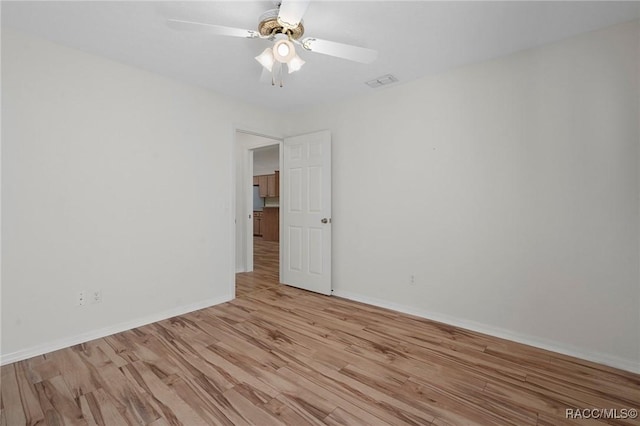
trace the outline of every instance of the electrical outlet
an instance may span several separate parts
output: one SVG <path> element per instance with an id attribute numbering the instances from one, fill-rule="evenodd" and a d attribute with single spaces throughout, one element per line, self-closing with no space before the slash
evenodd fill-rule
<path id="1" fill-rule="evenodd" d="M 97 304 L 97 303 L 101 303 L 102 299 L 102 297 L 101 290 L 94 290 L 92 293 L 92 303 Z"/>
<path id="2" fill-rule="evenodd" d="M 87 295 L 85 291 L 83 290 L 84 291 L 79 291 L 76 295 L 76 302 L 77 306 L 83 306 L 86 304 L 87 300 Z"/>
<path id="3" fill-rule="evenodd" d="M 415 285 L 415 275 L 411 275 L 410 278 L 410 283 L 411 285 Z"/>

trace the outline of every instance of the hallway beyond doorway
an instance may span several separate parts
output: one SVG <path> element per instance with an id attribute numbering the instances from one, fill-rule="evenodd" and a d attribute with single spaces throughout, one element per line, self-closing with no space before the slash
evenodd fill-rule
<path id="1" fill-rule="evenodd" d="M 266 241 L 261 237 L 254 237 L 254 268 L 253 272 L 236 273 L 236 297 L 241 297 L 250 293 L 279 285 L 279 241 Z"/>

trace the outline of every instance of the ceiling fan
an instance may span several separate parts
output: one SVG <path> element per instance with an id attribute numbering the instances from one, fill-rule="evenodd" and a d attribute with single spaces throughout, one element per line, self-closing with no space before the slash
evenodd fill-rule
<path id="1" fill-rule="evenodd" d="M 310 37 L 303 38 L 304 28 L 302 19 L 311 0 L 283 0 L 275 2 L 276 8 L 267 11 L 260 16 L 257 30 L 248 30 L 211 24 L 174 19 L 168 19 L 167 24 L 173 29 L 204 32 L 216 35 L 256 39 L 267 39 L 274 42 L 273 46 L 267 48 L 255 58 L 263 67 L 263 80 L 266 75 L 270 75 L 273 86 L 279 78 L 279 84 L 282 88 L 282 65 L 287 64 L 288 74 L 297 71 L 304 65 L 305 61 L 296 54 L 295 45 L 301 46 L 304 50 L 336 57 L 366 64 L 373 62 L 377 57 L 377 51 L 361 47 Z"/>

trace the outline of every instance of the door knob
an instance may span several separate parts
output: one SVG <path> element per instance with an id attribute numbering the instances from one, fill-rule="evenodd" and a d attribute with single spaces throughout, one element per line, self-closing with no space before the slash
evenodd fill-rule
<path id="1" fill-rule="evenodd" d="M 322 220 L 321 218 L 321 223 L 326 224 L 330 221 L 328 220 L 330 219 L 324 218 Z"/>

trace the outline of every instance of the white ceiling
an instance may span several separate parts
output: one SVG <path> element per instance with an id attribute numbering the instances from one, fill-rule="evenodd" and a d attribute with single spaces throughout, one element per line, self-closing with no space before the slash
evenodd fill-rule
<path id="1" fill-rule="evenodd" d="M 572 2 L 515 2 L 339 1 L 316 1 L 311 3 L 304 18 L 305 35 L 377 49 L 380 57 L 373 64 L 365 65 L 304 51 L 299 54 L 307 62 L 300 72 L 285 76 L 285 88 L 259 82 L 261 67 L 253 58 L 269 45 L 267 40 L 234 38 L 171 30 L 165 24 L 167 17 L 256 30 L 259 15 L 274 6 L 273 1 L 194 1 L 190 2 L 78 1 L 9 2 L 2 1 L 2 24 L 63 44 L 180 80 L 209 88 L 247 102 L 282 110 L 307 107 L 386 89 L 370 89 L 364 82 L 390 72 L 400 80 L 398 84 L 474 62 L 483 61 L 640 17 L 640 2 Z"/>

